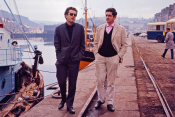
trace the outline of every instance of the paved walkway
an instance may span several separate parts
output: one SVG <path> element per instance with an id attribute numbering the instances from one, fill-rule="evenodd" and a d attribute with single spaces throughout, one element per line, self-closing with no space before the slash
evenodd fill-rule
<path id="1" fill-rule="evenodd" d="M 114 106 L 115 110 L 114 112 L 109 112 L 107 109 L 107 105 L 106 103 L 102 105 L 102 106 L 98 111 L 98 115 L 96 116 L 105 117 L 139 117 L 140 115 L 138 106 L 137 95 L 136 79 L 134 75 L 134 63 L 133 59 L 132 44 L 131 39 L 130 37 L 127 41 L 127 42 L 129 46 L 128 46 L 126 54 L 124 55 L 124 59 L 122 64 L 120 64 L 118 69 L 117 74 L 118 74 L 115 83 L 115 98 L 113 106 Z"/>
<path id="2" fill-rule="evenodd" d="M 116 79 L 115 86 L 116 84 L 115 92 L 115 96 L 114 105 L 115 111 L 110 113 L 107 109 L 107 103 L 103 104 L 99 110 L 95 110 L 98 112 L 92 117 L 99 117 L 97 116 L 104 117 L 139 117 L 140 115 L 138 106 L 137 95 L 136 80 L 134 76 L 134 65 L 132 49 L 132 43 L 129 37 L 128 42 L 129 45 L 127 49 L 127 53 L 125 54 L 123 63 L 119 65 L 118 71 L 118 75 Z M 77 82 L 77 89 L 75 99 L 74 106 L 73 106 L 76 112 L 74 115 L 68 113 L 67 109 L 66 111 L 66 105 L 63 109 L 59 110 L 58 109 L 58 104 L 59 104 L 61 100 L 59 99 L 55 99 L 50 96 L 49 96 L 29 111 L 21 117 L 70 117 L 77 117 L 86 102 L 95 88 L 96 86 L 95 70 L 95 66 L 94 64 L 89 67 L 80 71 L 79 74 Z"/>

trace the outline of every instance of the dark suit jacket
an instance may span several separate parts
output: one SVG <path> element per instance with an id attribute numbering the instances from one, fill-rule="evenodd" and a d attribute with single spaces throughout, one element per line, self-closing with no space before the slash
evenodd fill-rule
<path id="1" fill-rule="evenodd" d="M 61 25 L 60 24 L 57 28 L 56 26 L 54 37 L 54 45 L 56 50 L 56 54 L 57 60 L 56 64 L 61 63 L 66 64 L 70 58 L 71 60 L 71 61 L 75 63 L 80 62 L 80 61 L 83 57 L 85 50 L 85 43 L 84 28 L 83 26 L 77 23 L 76 22 L 74 28 L 73 26 L 72 39 L 69 39 L 69 37 L 65 23 Z"/>

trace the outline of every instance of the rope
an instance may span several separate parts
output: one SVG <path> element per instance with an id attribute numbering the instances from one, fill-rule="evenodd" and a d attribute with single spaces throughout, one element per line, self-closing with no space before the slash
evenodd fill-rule
<path id="1" fill-rule="evenodd" d="M 88 13 L 90 18 L 94 26 L 94 23 L 89 13 L 88 11 Z M 81 0 L 83 5 L 84 8 L 84 4 L 82 0 Z"/>
<path id="2" fill-rule="evenodd" d="M 3 10 L 2 9 L 1 5 L 0 4 L 1 11 L 4 17 L 4 22 L 5 20 L 5 15 Z"/>
<path id="3" fill-rule="evenodd" d="M 89 0 L 89 5 L 91 10 L 91 0 Z"/>
<path id="4" fill-rule="evenodd" d="M 83 9 L 84 8 L 84 4 L 82 0 L 81 0 L 83 5 Z"/>
<path id="5" fill-rule="evenodd" d="M 24 30 L 21 18 L 19 14 L 19 12 L 17 8 L 17 4 L 16 4 L 15 0 L 14 0 L 14 4 L 18 15 L 18 19 L 20 23 L 22 26 L 23 32 Z M 4 30 L 5 29 L 10 32 L 13 38 L 14 38 L 13 33 L 13 32 L 6 28 L 5 24 L 4 26 Z M 28 40 L 24 41 L 26 46 L 28 46 L 29 50 L 30 54 L 31 52 L 29 45 L 27 44 L 28 42 L 26 41 Z M 4 17 L 4 24 L 5 22 L 5 15 L 3 10 L 0 11 L 3 13 Z M 30 61 L 30 62 L 32 66 L 31 59 Z M 28 56 L 31 56 L 29 54 L 28 52 Z M 32 59 L 33 57 L 31 53 Z M 1 5 L 0 8 L 2 9 Z M 11 7 L 11 2 L 10 5 Z M 23 37 L 25 38 L 24 35 Z"/>
<path id="6" fill-rule="evenodd" d="M 93 25 L 94 28 L 94 23 L 89 13 L 89 12 L 88 10 L 88 14 Z"/>
<path id="7" fill-rule="evenodd" d="M 17 1 L 13 0 L 14 2 L 15 8 L 18 15 L 18 19 L 21 25 L 23 26 L 21 18 L 19 14 L 19 13 L 16 2 Z M 24 28 L 22 26 L 23 30 L 24 32 Z"/>
<path id="8" fill-rule="evenodd" d="M 24 26 L 21 19 L 18 9 L 17 5 L 15 0 L 13 0 L 16 11 L 18 15 L 17 14 L 19 23 L 21 25 L 24 32 L 25 34 Z M 29 51 L 31 51 L 29 46 L 28 44 Z M 23 34 L 23 38 L 26 38 L 24 36 Z"/>
<path id="9" fill-rule="evenodd" d="M 4 21 L 3 22 L 5 23 L 5 15 L 3 10 L 2 9 L 1 5 L 0 4 L 1 11 L 4 17 Z M 5 24 L 4 26 L 4 28 L 11 33 L 12 36 L 12 32 L 6 28 Z"/>

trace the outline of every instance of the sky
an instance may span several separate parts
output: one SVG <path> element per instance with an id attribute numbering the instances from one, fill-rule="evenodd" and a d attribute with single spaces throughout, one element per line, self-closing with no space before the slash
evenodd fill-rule
<path id="1" fill-rule="evenodd" d="M 155 13 L 161 12 L 162 9 L 169 6 L 171 4 L 175 3 L 175 1 L 173 0 L 87 0 L 87 6 L 89 15 L 87 16 L 93 17 L 94 15 L 97 17 L 105 16 L 105 10 L 110 7 L 114 7 L 119 15 L 116 16 L 120 17 L 141 18 L 147 18 L 145 19 L 153 18 Z M 16 0 L 16 2 L 20 15 L 22 15 L 29 18 L 30 20 L 45 21 L 63 22 L 65 21 L 64 12 L 67 7 L 71 6 L 77 8 L 78 12 L 78 15 L 76 19 L 84 18 L 84 8 L 85 0 Z M 15 9 L 13 0 L 6 0 L 12 10 L 14 14 L 16 14 L 16 10 Z M 9 11 L 3 0 L 0 0 L 0 9 L 3 10 Z"/>

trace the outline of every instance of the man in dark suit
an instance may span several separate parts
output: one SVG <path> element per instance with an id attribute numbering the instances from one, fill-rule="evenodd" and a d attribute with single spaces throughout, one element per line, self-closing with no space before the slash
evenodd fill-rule
<path id="1" fill-rule="evenodd" d="M 59 86 L 61 91 L 62 99 L 61 103 L 59 104 L 58 109 L 60 109 L 64 107 L 65 101 L 67 105 L 67 110 L 72 114 L 76 113 L 75 112 L 75 111 L 72 106 L 73 106 L 73 104 L 76 88 L 76 84 L 79 68 L 80 61 L 83 57 L 85 50 L 85 43 L 84 28 L 82 25 L 75 23 L 74 22 L 77 15 L 77 9 L 72 7 L 68 7 L 65 12 L 64 14 L 66 19 L 66 23 L 62 24 L 57 27 L 56 26 L 54 37 L 54 45 L 56 50 L 56 54 L 57 62 L 56 60 L 57 73 L 57 77 Z M 66 98 L 66 82 L 67 76 L 69 81 L 68 85 L 69 85 L 68 91 L 68 95 Z"/>

